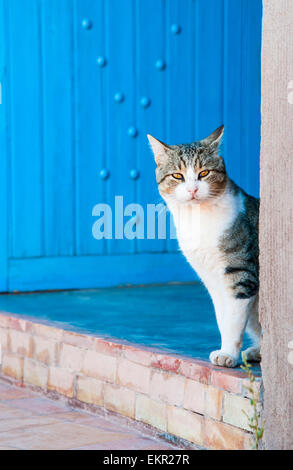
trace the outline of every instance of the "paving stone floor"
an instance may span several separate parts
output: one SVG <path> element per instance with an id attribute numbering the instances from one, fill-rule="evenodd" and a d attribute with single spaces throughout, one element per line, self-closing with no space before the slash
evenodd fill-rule
<path id="1" fill-rule="evenodd" d="M 73 409 L 64 403 L 41 396 L 29 390 L 13 386 L 0 380 L 0 450 L 14 450 L 18 449 L 29 450 L 64 450 L 68 449 L 99 450 L 160 450 L 175 449 L 172 445 L 158 438 L 147 435 L 134 427 L 128 425 L 117 417 L 104 417 Z"/>

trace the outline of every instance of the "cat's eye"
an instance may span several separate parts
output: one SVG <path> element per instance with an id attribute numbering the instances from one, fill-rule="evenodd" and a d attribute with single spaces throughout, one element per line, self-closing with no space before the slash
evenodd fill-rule
<path id="1" fill-rule="evenodd" d="M 204 170 L 200 172 L 198 176 L 200 177 L 198 178 L 202 178 L 207 176 L 210 172 L 209 170 Z"/>
<path id="2" fill-rule="evenodd" d="M 173 175 L 172 173 L 172 177 L 177 180 L 184 180 L 184 178 L 182 174 L 178 173 L 174 173 Z"/>

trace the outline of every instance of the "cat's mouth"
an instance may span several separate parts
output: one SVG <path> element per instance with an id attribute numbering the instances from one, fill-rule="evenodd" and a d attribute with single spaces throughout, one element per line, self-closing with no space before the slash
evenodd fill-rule
<path id="1" fill-rule="evenodd" d="M 182 205 L 187 205 L 194 206 L 199 204 L 203 201 L 200 198 L 196 197 L 192 197 L 192 198 L 185 200 L 177 201 Z"/>
<path id="2" fill-rule="evenodd" d="M 196 194 L 191 196 L 190 197 L 186 202 L 195 203 L 197 203 L 201 201 L 201 200 Z"/>

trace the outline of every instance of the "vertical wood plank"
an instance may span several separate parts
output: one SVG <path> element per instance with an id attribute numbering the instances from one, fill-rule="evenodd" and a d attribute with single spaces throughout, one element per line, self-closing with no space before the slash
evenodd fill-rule
<path id="1" fill-rule="evenodd" d="M 243 14 L 244 18 L 243 25 L 242 50 L 242 79 L 241 83 L 242 105 L 242 127 L 241 125 L 242 141 L 241 176 L 241 184 L 248 193 L 258 197 L 259 195 L 259 179 L 260 169 L 259 165 L 260 141 L 260 117 L 261 95 L 261 63 L 260 59 L 261 53 L 262 4 L 261 0 L 252 1 L 250 0 L 243 3 Z"/>
<path id="2" fill-rule="evenodd" d="M 77 100 L 76 109 L 76 208 L 76 255 L 100 254 L 105 251 L 105 240 L 96 240 L 92 235 L 92 227 L 95 220 L 92 215 L 92 209 L 97 204 L 106 202 L 106 189 L 109 183 L 109 179 L 102 179 L 100 172 L 106 168 L 106 124 L 105 119 L 106 97 L 104 70 L 97 65 L 97 58 L 105 55 L 105 43 L 104 0 L 98 0 L 94 2 L 90 0 L 79 1 L 75 0 L 75 26 L 76 58 L 76 96 Z"/>
<path id="3" fill-rule="evenodd" d="M 241 87 L 242 81 L 242 58 L 243 51 L 242 47 L 243 19 L 243 2 L 247 0 L 240 0 L 236 2 L 232 0 L 224 0 L 224 92 L 224 114 L 225 134 L 223 150 L 226 164 L 229 175 L 234 179 L 237 184 L 241 184 L 242 164 L 242 91 Z"/>
<path id="4" fill-rule="evenodd" d="M 230 0 L 224 0 L 224 114 L 225 134 L 223 152 L 230 176 L 242 187 L 251 194 L 258 196 L 259 192 L 259 157 L 260 135 L 260 62 L 262 1 L 241 0 L 237 2 Z"/>
<path id="5" fill-rule="evenodd" d="M 139 143 L 137 151 L 138 163 L 141 175 L 138 181 L 137 201 L 145 207 L 148 203 L 158 204 L 163 202 L 158 192 L 154 173 L 155 167 L 153 155 L 149 147 L 146 135 L 148 133 L 161 140 L 166 140 L 166 77 L 170 72 L 170 62 L 166 59 L 165 36 L 165 1 L 150 0 L 146 2 L 137 1 L 137 43 L 138 53 L 137 76 L 138 85 L 137 106 L 137 111 L 140 134 Z M 138 240 L 138 252 L 148 251 L 161 252 L 166 251 L 166 240 Z M 143 106 L 141 101 L 144 97 L 149 100 L 149 106 Z"/>
<path id="6" fill-rule="evenodd" d="M 223 123 L 223 0 L 208 0 L 196 2 L 195 32 L 196 36 L 195 41 L 195 53 L 196 61 L 195 65 L 196 83 L 195 108 L 196 110 L 196 139 L 204 138 Z M 240 55 L 240 49 L 237 54 Z"/>
<path id="7" fill-rule="evenodd" d="M 1 215 L 0 234 L 0 292 L 4 292 L 8 290 L 8 213 L 7 209 L 8 201 L 8 189 L 7 185 L 8 179 L 8 153 L 9 149 L 8 144 L 9 143 L 8 136 L 9 131 L 8 122 L 9 103 L 8 70 L 8 55 L 9 47 L 7 33 L 4 18 L 7 17 L 7 8 L 4 0 L 0 0 L 0 82 L 1 86 L 0 111 L 0 198 L 0 211 Z"/>
<path id="8" fill-rule="evenodd" d="M 107 199 L 112 208 L 114 215 L 115 196 L 123 196 L 124 207 L 128 204 L 135 202 L 134 198 L 137 184 L 137 180 L 131 179 L 130 174 L 131 170 L 137 170 L 135 155 L 137 137 L 129 135 L 129 129 L 133 127 L 139 133 L 137 126 L 135 111 L 135 88 L 136 84 L 135 69 L 134 15 L 134 0 L 126 0 L 122 2 L 118 0 L 113 0 L 105 3 L 106 9 L 105 13 L 107 41 L 105 75 L 107 82 L 106 96 L 107 102 L 106 130 L 107 136 L 107 161 L 110 173 L 108 185 Z M 108 247 L 109 253 L 124 253 L 135 252 L 135 240 L 118 239 L 108 240 Z M 124 97 L 123 101 L 119 103 L 114 98 L 116 93 L 122 93 Z M 125 217 L 126 222 L 131 217 Z"/>
<path id="9" fill-rule="evenodd" d="M 262 89 L 261 166 L 260 180 L 261 196 L 260 222 L 260 312 L 263 332 L 262 349 L 262 370 L 264 386 L 264 412 L 266 421 L 264 437 L 266 449 L 276 449 L 281 450 L 293 448 L 293 371 L 292 350 L 289 358 L 289 341 L 293 347 L 293 315 L 292 302 L 293 280 L 293 168 L 292 163 L 293 133 L 293 105 L 289 95 L 288 85 L 293 79 L 293 6 L 291 0 L 265 0 L 264 5 L 263 38 L 262 49 Z"/>
<path id="10" fill-rule="evenodd" d="M 194 134 L 193 121 L 195 101 L 194 90 L 194 57 L 195 53 L 194 34 L 195 29 L 194 22 L 194 0 L 187 0 L 183 10 L 180 0 L 176 0 L 172 2 L 167 2 L 166 21 L 166 33 L 167 55 L 168 68 L 167 73 L 166 119 L 167 123 L 167 142 L 171 144 L 192 142 L 195 138 Z M 178 33 L 176 28 L 179 28 Z"/>
<path id="11" fill-rule="evenodd" d="M 174 144 L 191 142 L 195 140 L 194 124 L 195 114 L 195 26 L 194 22 L 195 14 L 195 4 L 194 0 L 189 0 L 185 2 L 185 7 L 183 10 L 181 0 L 176 0 L 166 4 L 167 9 L 166 14 L 166 37 L 167 59 L 168 64 L 166 94 L 166 118 L 167 124 L 166 135 L 167 143 Z M 167 248 L 169 252 L 178 251 L 178 241 L 170 238 L 170 233 L 167 240 Z"/>
<path id="12" fill-rule="evenodd" d="M 45 250 L 47 256 L 62 255 L 74 255 L 75 237 L 74 215 L 75 209 L 74 185 L 75 178 L 73 132 L 74 128 L 73 105 L 74 98 L 72 49 L 73 43 L 72 18 L 72 0 L 65 0 L 61 2 L 56 0 L 42 1 L 43 53 L 44 104 L 43 108 L 44 116 L 44 176 Z"/>
<path id="13" fill-rule="evenodd" d="M 41 123 L 41 98 L 40 89 L 41 75 L 40 68 L 39 19 L 38 2 L 33 2 L 29 0 L 12 0 L 6 3 L 9 7 L 10 51 L 11 125 L 11 141 L 12 145 L 11 166 L 11 224 L 11 240 L 10 245 L 11 249 L 10 256 L 17 258 L 43 255 L 42 236 L 42 193 L 41 189 L 42 169 L 42 151 L 40 121 Z"/>

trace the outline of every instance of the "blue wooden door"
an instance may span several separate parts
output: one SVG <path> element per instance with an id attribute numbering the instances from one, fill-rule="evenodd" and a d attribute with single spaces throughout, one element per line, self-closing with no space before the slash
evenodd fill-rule
<path id="1" fill-rule="evenodd" d="M 154 162 L 145 137 L 147 132 L 170 143 L 188 142 L 204 137 L 222 123 L 226 126 L 224 153 L 231 176 L 250 193 L 257 194 L 259 179 L 261 0 L 0 0 L 0 74 L 2 103 L 0 107 L 0 202 L 1 218 L 0 241 L 0 291 L 78 288 L 152 282 L 184 281 L 196 278 L 178 250 L 176 241 L 171 239 L 121 238 L 96 239 L 93 235 L 93 227 L 97 217 L 94 207 L 100 203 L 107 203 L 113 210 L 113 227 L 115 196 L 123 196 L 124 207 L 133 203 L 146 204 L 160 202 L 154 177 Z M 147 221 L 139 219 L 137 225 Z M 124 220 L 132 219 L 129 213 Z"/>

